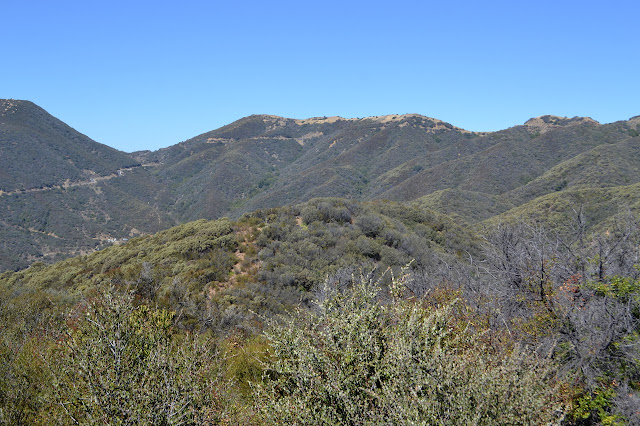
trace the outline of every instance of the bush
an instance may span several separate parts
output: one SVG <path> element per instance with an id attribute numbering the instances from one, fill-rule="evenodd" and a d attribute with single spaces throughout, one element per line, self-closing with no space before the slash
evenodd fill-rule
<path id="1" fill-rule="evenodd" d="M 326 284 L 315 310 L 303 312 L 278 324 L 274 323 L 267 335 L 273 351 L 267 375 L 273 379 L 257 387 L 261 411 L 266 421 L 275 424 L 415 424 L 544 424 L 559 421 L 567 410 L 554 367 L 548 359 L 540 358 L 525 348 L 509 348 L 494 347 L 482 341 L 480 331 L 473 329 L 456 315 L 465 308 L 458 300 L 437 308 L 401 297 L 402 280 L 394 279 L 391 286 L 392 297 L 381 293 L 379 284 L 361 278 L 349 289 L 342 292 Z"/>
<path id="2" fill-rule="evenodd" d="M 119 295 L 110 290 L 97 300 L 87 303 L 86 310 L 71 318 L 65 337 L 61 338 L 55 359 L 51 358 L 51 368 L 55 376 L 53 386 L 57 396 L 58 418 L 82 424 L 196 424 L 221 418 L 223 409 L 214 385 L 218 385 L 218 392 L 224 388 L 217 381 L 217 355 L 209 345 L 203 344 L 193 335 L 176 332 L 173 326 L 173 311 L 151 309 L 144 304 L 134 308 L 132 295 Z"/>
<path id="3" fill-rule="evenodd" d="M 361 231 L 364 235 L 371 238 L 375 238 L 384 228 L 384 224 L 381 218 L 372 214 L 368 214 L 366 215 L 360 216 L 355 220 L 355 224 Z"/>

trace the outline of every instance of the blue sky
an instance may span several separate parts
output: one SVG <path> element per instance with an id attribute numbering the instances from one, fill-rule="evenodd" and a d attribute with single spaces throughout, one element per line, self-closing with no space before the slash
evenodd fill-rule
<path id="1" fill-rule="evenodd" d="M 31 100 L 81 132 L 102 143 L 126 151 L 166 147 L 251 114 L 272 114 L 295 118 L 327 116 L 359 117 L 388 114 L 417 113 L 447 121 L 468 130 L 489 131 L 514 126 L 538 115 L 589 116 L 603 123 L 626 119 L 640 114 L 640 1 L 441 1 L 335 1 L 313 2 L 262 1 L 64 1 L 0 0 L 3 32 L 0 67 L 0 97 Z"/>

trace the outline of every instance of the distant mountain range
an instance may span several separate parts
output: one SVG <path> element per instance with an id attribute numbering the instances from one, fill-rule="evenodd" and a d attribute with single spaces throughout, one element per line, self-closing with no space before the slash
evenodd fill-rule
<path id="1" fill-rule="evenodd" d="M 82 135 L 29 101 L 0 100 L 0 269 L 20 269 L 37 260 L 51 261 L 101 248 L 140 234 L 152 233 L 179 223 L 202 218 L 237 217 L 252 210 L 304 202 L 315 197 L 340 197 L 361 200 L 390 199 L 447 214 L 466 227 L 481 226 L 522 217 L 548 222 L 567 216 L 583 205 L 590 227 L 603 227 L 619 214 L 640 209 L 640 117 L 603 125 L 589 118 L 544 116 L 531 119 L 522 125 L 495 132 L 471 132 L 442 121 L 414 114 L 347 119 L 336 117 L 319 117 L 299 120 L 267 115 L 254 115 L 161 150 L 124 153 L 98 143 Z"/>

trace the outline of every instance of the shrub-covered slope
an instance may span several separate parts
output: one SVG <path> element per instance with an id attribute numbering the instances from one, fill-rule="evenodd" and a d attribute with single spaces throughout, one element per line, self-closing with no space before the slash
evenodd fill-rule
<path id="1" fill-rule="evenodd" d="M 495 224 L 501 222 L 517 222 L 522 220 L 538 223 L 550 228 L 554 228 L 560 224 L 565 223 L 581 214 L 586 229 L 599 229 L 603 231 L 613 222 L 623 220 L 630 215 L 637 216 L 640 211 L 640 184 L 632 184 L 634 185 L 599 188 L 584 187 L 572 188 L 544 195 L 530 201 L 487 220 L 486 224 Z"/>
<path id="2" fill-rule="evenodd" d="M 239 220 L 199 220 L 49 266 L 39 263 L 21 271 L 0 273 L 0 420 L 10 423 L 72 423 L 74 419 L 170 419 L 178 416 L 171 401 L 179 401 L 187 418 L 237 424 L 356 423 L 363 418 L 372 423 L 443 422 L 449 419 L 480 424 L 530 424 L 539 419 L 560 424 L 637 422 L 638 380 L 640 276 L 636 267 L 640 237 L 638 222 L 632 216 L 601 233 L 586 233 L 578 218 L 563 223 L 563 234 L 535 224 L 500 225 L 480 238 L 468 233 L 449 218 L 421 207 L 391 202 L 362 202 L 324 198 L 286 207 L 263 209 L 245 215 Z"/>
<path id="3" fill-rule="evenodd" d="M 129 155 L 93 141 L 68 126 L 28 101 L 0 100 L 0 270 L 24 268 L 36 260 L 52 261 L 87 252 L 141 233 L 155 232 L 175 224 L 168 214 L 170 204 L 162 187 Z"/>
<path id="4" fill-rule="evenodd" d="M 399 268 L 414 260 L 413 268 L 423 268 L 437 263 L 439 258 L 455 257 L 458 250 L 476 250 L 473 237 L 446 217 L 423 209 L 405 207 L 395 203 L 361 203 L 336 199 L 319 199 L 299 205 L 256 211 L 235 222 L 224 219 L 214 221 L 198 220 L 151 235 L 134 238 L 119 246 L 109 247 L 89 255 L 72 258 L 49 266 L 39 263 L 19 272 L 0 274 L 0 282 L 5 296 L 43 292 L 76 299 L 91 290 L 109 284 L 134 287 L 143 296 L 163 305 L 182 306 L 184 318 L 204 326 L 211 325 L 212 309 L 220 314 L 218 320 L 226 327 L 250 323 L 251 315 L 247 309 L 252 306 L 259 311 L 270 305 L 277 313 L 284 306 L 297 304 L 329 276 L 356 268 L 383 271 L 388 267 Z"/>
<path id="5" fill-rule="evenodd" d="M 439 152 L 431 161 L 438 162 L 442 158 L 454 158 L 455 143 L 465 141 L 469 133 L 443 122 L 414 114 L 360 119 L 344 119 L 337 117 L 297 120 L 265 115 L 252 116 L 174 146 L 152 153 L 138 154 L 142 161 L 158 162 L 160 166 L 155 169 L 161 179 L 171 186 L 180 202 L 176 205 L 178 214 L 185 218 L 204 217 L 213 218 L 225 213 L 237 214 L 265 207 L 271 207 L 305 201 L 318 196 L 330 196 L 363 198 L 379 189 L 369 182 L 414 158 L 427 156 L 432 152 Z"/>
<path id="6" fill-rule="evenodd" d="M 96 142 L 78 132 L 29 101 L 0 99 L 0 191 L 6 192 L 39 188 L 60 185 L 67 180 L 71 182 L 88 180 L 93 177 L 113 174 L 119 169 L 135 166 L 139 164 L 136 160 L 124 153 Z"/>
<path id="7" fill-rule="evenodd" d="M 21 269 L 34 260 L 50 261 L 102 247 L 114 240 L 157 231 L 177 223 L 203 218 L 236 217 L 255 210 L 304 202 L 317 197 L 339 197 L 361 200 L 389 199 L 402 202 L 419 200 L 419 204 L 469 223 L 478 223 L 552 193 L 563 195 L 566 190 L 612 187 L 637 183 L 640 170 L 638 118 L 604 125 L 587 118 L 538 117 L 509 129 L 488 133 L 469 132 L 438 120 L 414 114 L 345 119 L 338 117 L 319 117 L 299 120 L 265 115 L 254 115 L 156 152 L 121 153 L 87 139 L 28 101 L 3 101 L 1 157 L 7 189 L 0 188 L 1 269 Z"/>
<path id="8" fill-rule="evenodd" d="M 455 213 L 471 222 L 488 218 L 539 196 L 573 186 L 606 186 L 625 185 L 636 182 L 640 165 L 636 151 L 638 119 L 602 125 L 588 118 L 567 118 L 544 116 L 529 120 L 523 125 L 492 133 L 469 132 L 437 120 L 411 114 L 357 119 L 344 119 L 337 117 L 296 120 L 264 115 L 251 116 L 164 150 L 139 154 L 142 161 L 156 161 L 160 165 L 154 169 L 163 182 L 171 186 L 178 201 L 176 211 L 179 216 L 188 219 L 229 214 L 233 216 L 259 208 L 290 204 L 324 196 L 405 201 L 451 189 L 458 192 L 442 192 L 452 204 L 461 206 L 461 211 L 456 211 L 447 203 L 433 199 L 432 206 L 448 213 Z"/>
<path id="9" fill-rule="evenodd" d="M 174 220 L 166 213 L 168 202 L 159 186 L 151 180 L 145 170 L 131 169 L 109 180 L 99 181 L 86 185 L 52 188 L 46 190 L 23 193 L 3 194 L 0 198 L 0 270 L 24 268 L 34 261 L 55 261 L 74 255 L 89 252 L 135 236 L 164 229 L 174 224 Z"/>

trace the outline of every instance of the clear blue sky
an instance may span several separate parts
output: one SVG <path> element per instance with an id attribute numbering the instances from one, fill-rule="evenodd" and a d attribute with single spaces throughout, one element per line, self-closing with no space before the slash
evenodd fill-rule
<path id="1" fill-rule="evenodd" d="M 589 116 L 605 124 L 640 114 L 640 1 L 582 1 L 344 1 L 300 2 L 272 1 L 60 1 L 0 0 L 2 39 L 0 54 L 0 97 L 31 100 L 81 132 L 102 143 L 127 151 L 166 147 L 251 114 L 264 113 L 296 118 L 338 115 L 345 117 L 414 113 L 438 118 L 469 130 L 488 131 L 514 126 L 538 115 Z"/>

